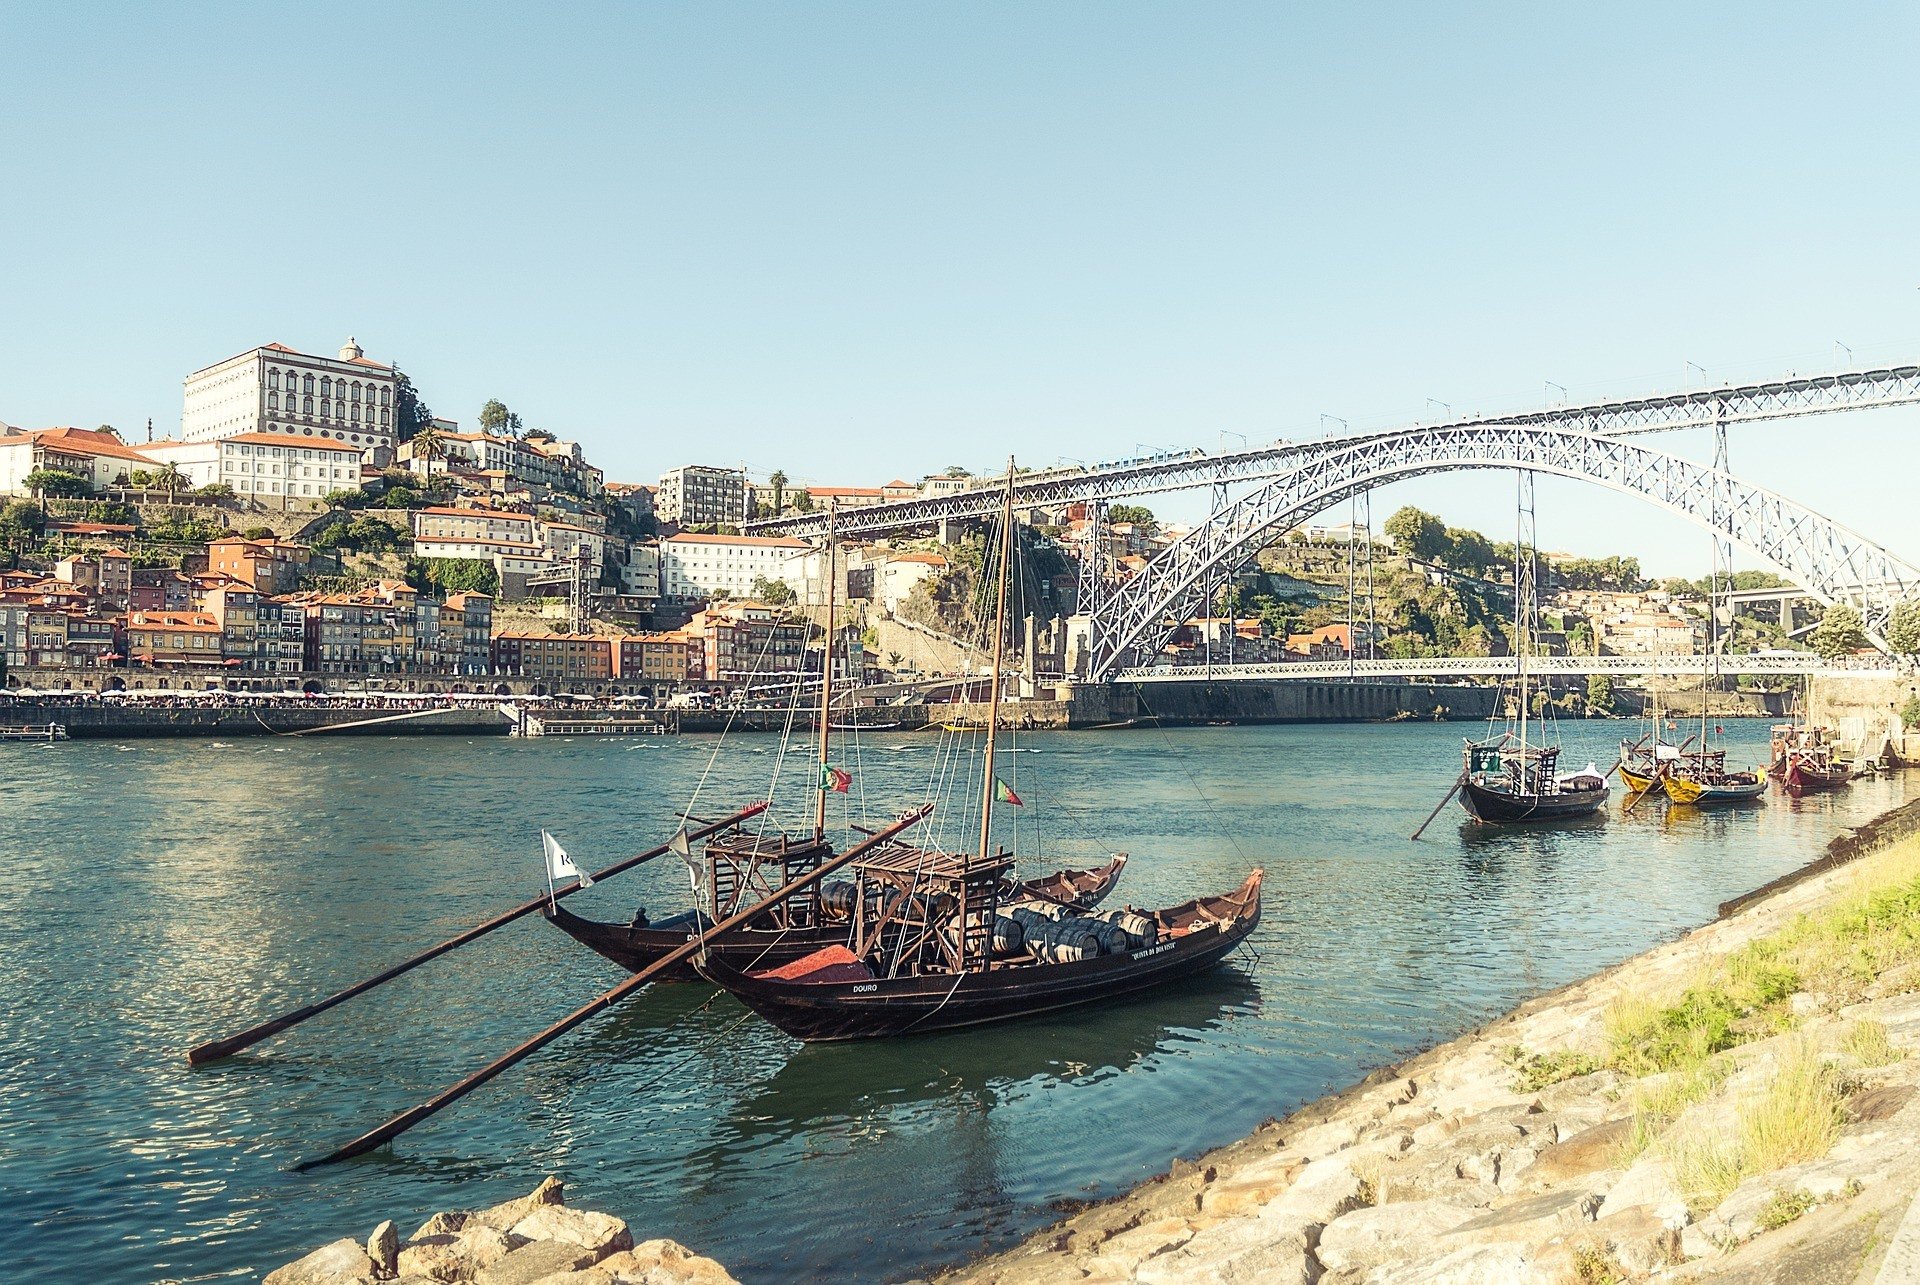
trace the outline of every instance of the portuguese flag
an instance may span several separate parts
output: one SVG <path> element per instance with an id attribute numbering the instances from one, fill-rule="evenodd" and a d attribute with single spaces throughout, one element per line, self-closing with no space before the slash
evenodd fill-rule
<path id="1" fill-rule="evenodd" d="M 998 801 L 1015 806 L 1024 806 L 1021 798 L 1009 787 L 1005 781 L 996 777 L 995 786 L 996 784 L 995 796 Z"/>
<path id="2" fill-rule="evenodd" d="M 846 794 L 849 790 L 851 779 L 850 774 L 840 769 L 829 766 L 823 766 L 821 771 L 820 790 Z"/>

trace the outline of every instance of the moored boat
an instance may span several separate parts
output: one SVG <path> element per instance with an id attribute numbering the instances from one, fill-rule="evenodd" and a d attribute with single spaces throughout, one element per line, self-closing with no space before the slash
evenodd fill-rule
<path id="1" fill-rule="evenodd" d="M 780 907 L 712 944 L 708 949 L 741 970 L 780 968 L 830 945 L 848 944 L 852 919 L 846 912 L 845 885 L 831 884 L 816 898 L 794 897 L 799 905 Z M 556 904 L 545 909 L 546 919 L 577 941 L 631 972 L 637 972 L 682 945 L 741 904 L 750 904 L 751 896 L 726 909 L 713 902 L 702 912 L 684 912 L 657 922 L 648 922 L 642 909 L 630 924 L 599 921 L 576 915 Z M 1119 852 L 1103 867 L 1067 869 L 1009 886 L 1004 895 L 1007 902 L 1027 900 L 1085 910 L 1098 906 L 1117 886 L 1129 857 Z M 699 978 L 690 963 L 663 970 L 659 981 L 693 981 Z M 711 844 L 706 868 L 724 872 L 732 854 Z M 779 876 L 771 881 L 754 880 L 754 887 L 777 887 L 788 880 Z M 710 888 L 720 882 L 710 874 L 703 882 Z M 794 874 L 811 867 L 795 865 Z"/>
<path id="2" fill-rule="evenodd" d="M 828 947 L 779 969 L 748 970 L 735 966 L 714 949 L 694 957 L 696 969 L 785 1033 L 806 1041 L 832 1041 L 926 1033 L 1024 1017 L 1122 997 L 1200 973 L 1220 963 L 1256 929 L 1260 920 L 1263 871 L 1256 867 L 1239 888 L 1223 896 L 1203 897 L 1158 912 L 1135 912 L 1131 917 L 1150 927 L 1131 937 L 1129 949 L 1072 959 L 1043 960 L 1025 945 L 1015 954 L 971 956 L 964 967 L 913 967 L 889 973 L 890 959 L 862 955 L 844 946 Z M 919 949 L 944 955 L 974 934 L 962 930 L 957 905 L 941 931 L 919 937 Z M 913 920 L 895 921 L 911 945 Z"/>
<path id="3" fill-rule="evenodd" d="M 33 741 L 48 742 L 68 739 L 69 735 L 64 724 L 50 723 L 42 725 L 28 725 L 0 726 L 0 741 Z"/>
<path id="4" fill-rule="evenodd" d="M 1464 752 L 1465 766 L 1460 788 L 1463 805 L 1475 820 L 1484 823 L 1508 823 L 1573 819 L 1590 815 L 1604 807 L 1611 792 L 1599 770 L 1591 764 L 1580 772 L 1564 775 L 1557 773 L 1558 747 L 1525 746 L 1509 734 L 1488 742 L 1469 743 Z"/>
<path id="5" fill-rule="evenodd" d="M 1696 806 L 1715 806 L 1752 801 L 1763 797 L 1766 787 L 1766 777 L 1758 771 L 1727 771 L 1725 749 L 1704 749 L 1695 753 L 1680 756 L 1670 771 L 1662 775 L 1661 784 L 1665 794 L 1673 803 Z"/>

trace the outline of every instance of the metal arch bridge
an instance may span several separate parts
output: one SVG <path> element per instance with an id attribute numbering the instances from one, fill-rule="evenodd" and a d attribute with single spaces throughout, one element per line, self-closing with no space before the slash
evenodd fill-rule
<path id="1" fill-rule="evenodd" d="M 1273 535 L 1348 498 L 1400 479 L 1460 469 L 1510 468 L 1591 481 L 1650 501 L 1713 531 L 1775 567 L 1825 603 L 1846 602 L 1860 610 L 1875 645 L 1894 606 L 1920 592 L 1920 570 L 1858 534 L 1776 493 L 1742 482 L 1732 474 L 1625 440 L 1635 434 L 1920 403 L 1920 366 L 1817 376 L 1494 417 L 1465 419 L 1212 454 L 1198 450 L 1089 468 L 1057 469 L 1015 479 L 1015 508 L 1094 502 L 1199 487 L 1215 487 L 1216 512 L 1095 605 L 1084 677 L 1102 682 L 1160 652 L 1184 622 L 1194 617 Z M 1002 500 L 990 483 L 955 495 L 867 507 L 837 515 L 836 528 L 843 536 L 878 535 L 991 514 Z M 752 524 L 754 532 L 802 535 L 821 532 L 827 517 L 814 513 Z M 1225 502 L 1225 487 L 1234 482 L 1260 483 L 1237 500 Z"/>
<path id="2" fill-rule="evenodd" d="M 1121 670 L 1113 676 L 1116 681 L 1152 683 L 1306 679 L 1456 677 L 1516 677 L 1520 671 L 1517 657 L 1386 659 L 1140 667 Z M 1743 674 L 1886 676 L 1899 672 L 1891 663 L 1838 665 L 1816 656 L 1673 654 L 1660 656 L 1536 656 L 1528 659 L 1527 673 L 1538 676 L 1617 675 L 1632 677 Z"/>
<path id="3" fill-rule="evenodd" d="M 1450 432 L 1500 428 L 1551 429 L 1616 437 L 1920 403 L 1920 365 L 1794 378 L 1770 383 L 1726 386 L 1647 398 L 1548 408 L 1535 412 L 1422 423 L 1394 432 Z M 1363 440 L 1379 434 L 1357 433 L 1299 443 L 1280 442 L 1231 452 L 1177 452 L 1086 467 L 1058 468 L 1018 475 L 1014 491 L 1016 509 L 1110 500 L 1270 479 L 1289 473 L 1310 456 L 1341 440 Z M 985 518 L 999 511 L 1004 491 L 989 477 L 969 489 L 949 496 L 895 502 L 839 511 L 834 526 L 842 537 L 867 537 L 935 526 L 942 521 Z M 818 512 L 750 522 L 747 529 L 757 535 L 818 536 L 825 532 L 826 514 Z"/>

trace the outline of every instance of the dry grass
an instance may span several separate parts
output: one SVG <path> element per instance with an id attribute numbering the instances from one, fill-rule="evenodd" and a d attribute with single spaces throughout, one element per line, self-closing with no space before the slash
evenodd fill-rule
<path id="1" fill-rule="evenodd" d="M 1704 1207 L 1715 1205 L 1745 1179 L 1826 1155 L 1838 1137 L 1843 1120 L 1844 1096 L 1839 1076 L 1831 1066 L 1823 1063 L 1811 1043 L 1801 1040 L 1788 1047 L 1767 1086 L 1738 1105 L 1734 1130 L 1696 1126 L 1674 1133 L 1663 1144 L 1681 1191 Z"/>
<path id="2" fill-rule="evenodd" d="M 1843 1049 L 1863 1066 L 1870 1067 L 1887 1065 L 1902 1060 L 1905 1054 L 1891 1044 L 1886 1027 L 1881 1023 L 1867 1018 L 1852 1023 L 1843 1042 Z"/>

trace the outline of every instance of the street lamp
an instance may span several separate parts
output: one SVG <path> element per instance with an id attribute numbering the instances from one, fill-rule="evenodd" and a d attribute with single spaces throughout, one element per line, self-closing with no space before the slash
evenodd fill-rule
<path id="1" fill-rule="evenodd" d="M 1544 384 L 1544 389 L 1558 389 L 1561 395 L 1561 403 L 1565 404 L 1568 400 L 1568 392 L 1566 387 L 1548 379 Z M 1551 395 L 1543 390 L 1543 399 L 1551 404 Z"/>

